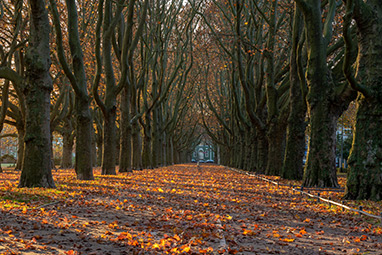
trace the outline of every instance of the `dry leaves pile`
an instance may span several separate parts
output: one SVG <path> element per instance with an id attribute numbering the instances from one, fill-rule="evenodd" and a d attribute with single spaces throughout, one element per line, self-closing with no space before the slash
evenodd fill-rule
<path id="1" fill-rule="evenodd" d="M 76 180 L 73 170 L 59 170 L 53 174 L 58 189 L 18 189 L 16 185 L 20 173 L 8 170 L 0 174 L 0 254 L 180 254 L 377 254 L 381 254 L 382 246 L 382 225 L 377 221 L 347 212 L 343 212 L 341 208 L 332 207 L 293 193 L 288 187 L 277 187 L 216 165 L 203 165 L 198 168 L 194 163 L 141 171 L 113 176 L 101 176 L 99 170 L 96 171 L 96 180 L 89 182 Z M 364 203 L 372 209 L 381 207 L 381 203 Z"/>

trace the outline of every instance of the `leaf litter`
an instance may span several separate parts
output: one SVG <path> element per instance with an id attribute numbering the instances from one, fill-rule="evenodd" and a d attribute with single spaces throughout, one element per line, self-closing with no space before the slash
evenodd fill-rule
<path id="1" fill-rule="evenodd" d="M 111 176 L 102 176 L 99 169 L 95 169 L 95 181 L 77 181 L 73 170 L 57 170 L 53 174 L 58 189 L 18 189 L 17 184 L 20 172 L 9 169 L 0 175 L 2 181 L 0 185 L 0 254 L 201 254 L 381 254 L 382 246 L 382 225 L 377 221 L 344 211 L 340 208 L 332 207 L 293 193 L 288 187 L 270 185 L 253 177 L 244 175 L 219 166 L 208 164 L 198 167 L 194 164 L 184 164 L 148 170 L 138 171 Z"/>

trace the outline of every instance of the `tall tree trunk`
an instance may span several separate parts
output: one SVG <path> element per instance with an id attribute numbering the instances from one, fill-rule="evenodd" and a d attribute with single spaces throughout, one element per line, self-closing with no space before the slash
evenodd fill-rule
<path id="1" fill-rule="evenodd" d="M 130 100 L 128 94 L 128 90 L 129 89 L 125 88 L 122 93 L 121 98 L 121 123 L 120 128 L 121 128 L 120 151 L 120 157 L 119 172 L 132 172 L 131 161 L 131 157 L 132 153 L 131 146 L 131 135 L 130 112 Z"/>
<path id="2" fill-rule="evenodd" d="M 68 24 L 70 29 L 69 34 L 69 41 L 71 52 L 73 59 L 73 64 L 74 74 L 76 78 L 78 87 L 75 98 L 76 131 L 76 146 L 75 169 L 78 180 L 93 180 L 94 178 L 93 174 L 92 149 L 92 126 L 93 122 L 90 107 L 90 98 L 87 89 L 87 81 L 85 71 L 83 54 L 78 29 L 78 21 L 77 8 L 75 0 L 66 0 L 67 4 L 69 21 Z"/>
<path id="3" fill-rule="evenodd" d="M 321 0 L 315 0 L 307 2 L 299 0 L 297 2 L 303 13 L 304 17 L 306 31 L 308 58 L 308 64 L 306 73 L 306 77 L 309 90 L 307 97 L 308 105 L 310 116 L 311 136 L 309 144 L 309 151 L 303 179 L 303 185 L 310 187 L 314 186 L 325 187 L 338 187 L 335 163 L 335 141 L 336 123 L 338 116 L 333 116 L 332 105 L 333 91 L 333 87 L 328 78 L 329 71 L 326 64 L 327 54 L 327 47 L 329 39 L 324 37 L 323 32 L 321 4 Z M 326 27 L 326 32 L 331 31 L 331 26 Z M 331 1 L 330 2 L 335 4 L 335 2 Z"/>
<path id="4" fill-rule="evenodd" d="M 355 131 L 353 141 L 353 146 L 348 160 L 349 168 L 345 197 L 351 199 L 359 199 L 382 200 L 382 103 L 382 42 L 381 38 L 382 30 L 382 1 L 370 0 L 368 1 L 355 1 L 354 18 L 356 22 L 358 30 L 358 43 L 359 49 L 357 61 L 357 79 L 361 83 L 355 84 L 358 81 L 351 81 L 354 88 L 360 91 L 357 102 L 358 106 L 357 113 Z M 354 2 L 349 0 L 348 5 Z M 350 27 L 351 16 L 348 24 Z"/>
<path id="5" fill-rule="evenodd" d="M 29 46 L 26 55 L 26 80 L 23 89 L 26 105 L 26 116 L 25 135 L 24 139 L 25 145 L 25 153 L 19 185 L 19 187 L 45 187 L 54 188 L 55 186 L 52 176 L 51 169 L 51 154 L 50 150 L 51 146 L 50 133 L 50 93 L 52 90 L 52 81 L 49 72 L 51 62 L 50 57 L 49 36 L 50 28 L 46 4 L 44 0 L 29 1 L 31 18 L 30 27 L 30 35 Z"/>
<path id="6" fill-rule="evenodd" d="M 116 173 L 115 167 L 116 157 L 116 127 L 115 123 L 116 117 L 116 108 L 110 109 L 104 117 L 103 138 L 103 147 L 102 170 L 102 175 L 115 175 Z"/>
<path id="7" fill-rule="evenodd" d="M 303 89 L 305 89 L 305 80 L 300 81 L 298 73 L 298 67 L 301 56 L 301 50 L 298 46 L 301 36 L 303 26 L 302 19 L 302 15 L 299 9 L 295 5 L 295 10 L 293 28 L 292 51 L 290 59 L 290 108 L 289 117 L 287 123 L 287 133 L 285 154 L 282 171 L 282 177 L 286 179 L 297 180 L 301 180 L 303 177 L 303 160 L 305 149 L 305 133 L 306 125 L 305 121 L 306 113 L 306 105 L 305 96 L 303 93 Z"/>

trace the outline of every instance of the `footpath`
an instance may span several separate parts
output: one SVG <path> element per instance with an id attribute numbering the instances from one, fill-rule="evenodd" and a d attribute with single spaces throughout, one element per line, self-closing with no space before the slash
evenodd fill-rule
<path id="1" fill-rule="evenodd" d="M 379 220 L 369 218 L 350 211 L 345 211 L 340 207 L 319 202 L 315 199 L 303 196 L 284 185 L 272 185 L 258 178 L 230 170 L 224 167 L 210 164 L 184 164 L 155 169 L 139 171 L 111 176 L 101 176 L 99 168 L 95 172 L 95 180 L 90 182 L 76 180 L 74 170 L 59 170 L 53 173 L 57 189 L 20 189 L 16 187 L 20 172 L 8 170 L 0 174 L 0 254 L 131 254 L 317 254 L 382 254 L 382 225 Z"/>

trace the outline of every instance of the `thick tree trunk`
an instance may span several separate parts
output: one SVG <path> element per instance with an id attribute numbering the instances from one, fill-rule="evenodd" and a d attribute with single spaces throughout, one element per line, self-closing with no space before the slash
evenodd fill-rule
<path id="1" fill-rule="evenodd" d="M 76 115 L 76 147 L 75 166 L 75 170 L 77 174 L 77 178 L 80 180 L 93 180 L 94 178 L 93 174 L 92 149 L 92 119 L 90 111 L 90 106 L 88 101 L 84 98 L 79 98 L 76 94 L 76 101 L 75 105 Z"/>
<path id="2" fill-rule="evenodd" d="M 65 124 L 64 127 L 64 129 L 66 129 L 62 135 L 63 137 L 63 152 L 60 169 L 65 169 L 72 168 L 73 165 L 72 161 L 72 157 L 74 141 L 74 136 L 70 133 L 72 132 L 65 132 L 66 130 L 70 130 L 69 126 Z"/>
<path id="3" fill-rule="evenodd" d="M 93 180 L 92 144 L 92 118 L 90 110 L 90 98 L 87 89 L 87 82 L 84 65 L 84 59 L 78 29 L 78 21 L 77 6 L 75 0 L 66 0 L 68 12 L 69 42 L 72 58 L 73 69 L 75 78 L 75 84 L 72 84 L 76 95 L 75 98 L 76 132 L 76 145 L 75 168 L 78 180 Z"/>
<path id="4" fill-rule="evenodd" d="M 336 171 L 335 158 L 336 133 L 338 116 L 332 113 L 330 109 L 327 100 L 321 99 L 315 107 L 310 109 L 311 115 L 311 135 L 309 144 L 309 148 L 306 167 L 304 175 L 304 181 L 303 185 L 307 187 L 338 187 L 337 176 Z"/>
<path id="5" fill-rule="evenodd" d="M 282 177 L 286 179 L 295 180 L 301 180 L 303 177 L 303 160 L 305 149 L 305 133 L 306 125 L 305 121 L 306 113 L 306 104 L 303 92 L 304 81 L 300 81 L 298 74 L 298 59 L 299 61 L 298 52 L 298 43 L 300 39 L 302 31 L 302 18 L 301 13 L 297 7 L 295 7 L 292 49 L 290 61 L 290 108 L 289 117 L 287 123 L 287 133 L 285 154 L 282 171 Z"/>
<path id="6" fill-rule="evenodd" d="M 21 170 L 22 168 L 22 164 L 24 157 L 24 135 L 25 137 L 24 127 L 19 127 L 18 129 L 17 127 L 18 139 L 18 145 L 17 156 L 17 160 L 15 168 L 15 170 Z"/>
<path id="7" fill-rule="evenodd" d="M 288 120 L 287 135 L 286 148 L 283 166 L 282 171 L 282 176 L 284 179 L 297 180 L 301 180 L 303 176 L 303 167 L 304 169 L 303 161 L 305 149 L 305 133 L 306 125 L 305 121 L 306 111 L 306 106 L 298 105 L 299 103 L 303 104 L 301 97 L 298 102 L 291 103 L 290 116 Z"/>
<path id="8" fill-rule="evenodd" d="M 121 125 L 120 127 L 121 131 L 120 148 L 120 157 L 119 172 L 132 172 L 131 161 L 131 157 L 132 153 L 131 146 L 132 146 L 131 141 L 131 135 L 130 112 L 130 100 L 128 94 L 128 90 L 124 89 L 121 96 L 121 122 L 120 120 Z"/>
<path id="9" fill-rule="evenodd" d="M 63 169 L 68 169 L 73 167 L 72 159 L 72 155 L 73 151 L 74 140 L 67 137 L 64 137 L 63 142 L 63 154 L 60 168 Z"/>
<path id="10" fill-rule="evenodd" d="M 321 7 L 321 0 L 314 0 L 309 4 L 305 3 L 303 10 L 306 31 L 308 58 L 308 64 L 306 73 L 306 77 L 309 90 L 307 97 L 308 105 L 310 116 L 311 136 L 309 146 L 309 152 L 305 169 L 303 185 L 310 187 L 316 186 L 323 187 L 338 187 L 335 164 L 335 159 L 336 123 L 338 116 L 334 116 L 332 111 L 331 100 L 333 97 L 333 87 L 328 78 L 328 70 L 326 61 L 327 57 L 326 50 L 327 43 L 323 35 L 323 31 Z"/>
<path id="11" fill-rule="evenodd" d="M 283 161 L 285 149 L 285 124 L 281 120 L 271 124 L 269 127 L 267 136 L 268 140 L 268 153 L 267 160 L 266 175 L 281 175 L 282 165 L 283 167 Z"/>
<path id="12" fill-rule="evenodd" d="M 348 160 L 349 166 L 348 178 L 346 186 L 346 193 L 345 197 L 351 199 L 359 199 L 382 200 L 382 102 L 382 42 L 381 38 L 382 30 L 382 1 L 373 0 L 364 2 L 358 1 L 355 7 L 354 14 L 358 30 L 358 39 L 359 49 L 357 61 L 357 78 L 367 89 L 370 95 L 360 94 L 358 100 L 357 118 L 351 153 Z"/>
<path id="13" fill-rule="evenodd" d="M 25 151 L 19 187 L 45 187 L 54 188 L 55 186 L 52 176 L 51 169 L 51 154 L 50 150 L 51 146 L 50 133 L 50 93 L 52 90 L 52 81 L 49 72 L 51 62 L 50 57 L 49 38 L 50 28 L 46 4 L 44 0 L 36 0 L 34 1 L 29 1 L 31 17 L 29 46 L 26 55 L 26 80 L 23 89 L 26 105 L 26 116 L 25 135 L 24 139 L 25 145 Z"/>
<path id="14" fill-rule="evenodd" d="M 106 116 L 104 116 L 103 139 L 103 147 L 102 170 L 102 175 L 115 175 L 116 173 L 115 165 L 116 159 L 116 127 L 115 123 L 116 117 L 116 110 L 117 109 L 113 108 L 107 112 Z"/>
<path id="15" fill-rule="evenodd" d="M 346 193 L 345 197 L 349 199 L 369 199 L 378 201 L 382 199 L 382 124 L 382 106 L 381 101 L 373 100 L 366 100 L 363 98 L 359 100 L 359 107 L 357 113 L 357 120 L 352 149 L 348 162 L 350 170 L 349 170 L 346 188 Z M 382 80 L 379 81 L 379 86 L 382 86 Z"/>

